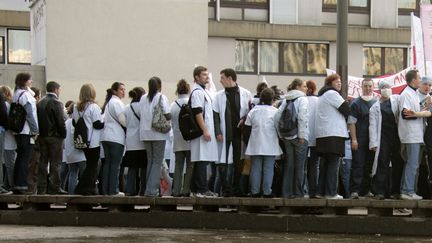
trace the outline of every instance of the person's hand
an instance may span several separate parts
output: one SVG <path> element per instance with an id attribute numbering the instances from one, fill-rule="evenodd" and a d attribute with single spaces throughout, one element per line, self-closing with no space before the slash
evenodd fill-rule
<path id="1" fill-rule="evenodd" d="M 351 147 L 353 151 L 357 150 L 358 148 L 358 141 L 356 140 L 352 140 L 351 143 Z"/>
<path id="2" fill-rule="evenodd" d="M 376 151 L 377 149 L 377 147 L 373 147 L 369 149 L 372 151 Z"/>
<path id="3" fill-rule="evenodd" d="M 404 109 L 403 112 L 404 115 L 409 118 L 411 117 L 415 117 L 415 112 L 411 110 L 407 109 Z"/>
<path id="4" fill-rule="evenodd" d="M 298 143 L 302 145 L 303 144 L 305 143 L 305 139 L 303 138 L 299 138 L 298 141 Z"/>
<path id="5" fill-rule="evenodd" d="M 223 138 L 222 134 L 219 134 L 219 136 L 218 134 L 216 138 L 218 142 L 223 142 Z"/>
<path id="6" fill-rule="evenodd" d="M 208 131 L 204 131 L 203 134 L 204 140 L 209 142 L 210 140 L 211 142 L 211 136 L 209 132 Z"/>

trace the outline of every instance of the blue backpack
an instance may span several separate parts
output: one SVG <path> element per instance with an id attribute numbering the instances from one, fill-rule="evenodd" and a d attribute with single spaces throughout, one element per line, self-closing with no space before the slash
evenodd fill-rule
<path id="1" fill-rule="evenodd" d="M 290 137 L 296 135 L 298 132 L 297 111 L 296 111 L 294 103 L 296 99 L 292 99 L 294 100 L 286 100 L 286 106 L 283 111 L 279 120 L 278 125 L 279 132 L 282 137 Z"/>

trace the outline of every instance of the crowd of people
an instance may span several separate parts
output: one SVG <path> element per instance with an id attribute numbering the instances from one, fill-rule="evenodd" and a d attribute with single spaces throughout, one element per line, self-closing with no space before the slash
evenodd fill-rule
<path id="1" fill-rule="evenodd" d="M 21 73 L 16 76 L 14 92 L 7 85 L 0 88 L 0 194 L 59 194 L 131 196 L 219 197 L 247 196 L 258 197 L 353 199 L 361 198 L 418 200 L 430 196 L 430 180 L 429 169 L 432 165 L 432 99 L 430 95 L 432 80 L 426 77 L 421 78 L 415 69 L 406 74 L 407 86 L 400 95 L 393 95 L 390 84 L 380 81 L 376 94 L 372 79 L 362 80 L 360 97 L 348 101 L 341 96 L 341 77 L 335 73 L 326 77 L 324 86 L 319 90 L 313 80 L 306 81 L 299 79 L 292 80 L 285 93 L 275 86 L 269 87 L 266 82 L 258 83 L 255 95 L 237 84 L 237 73 L 231 68 L 220 70 L 221 91 L 213 92 L 208 88 L 209 73 L 206 67 L 198 66 L 193 71 L 193 87 L 184 79 L 178 81 L 176 89 L 177 99 L 170 104 L 168 98 L 162 92 L 162 80 L 157 77 L 149 78 L 147 90 L 137 86 L 128 92 L 131 102 L 125 106 L 123 102 L 127 88 L 124 83 L 114 82 L 107 91 L 104 103 L 100 107 L 96 101 L 96 92 L 93 84 L 84 84 L 80 89 L 78 101 L 68 101 L 64 106 L 59 100 L 61 86 L 52 80 L 46 84 L 45 96 L 41 98 L 40 91 L 32 87 L 32 80 L 29 74 Z M 179 116 L 188 104 L 203 135 L 190 140 L 185 140 L 180 129 Z M 10 130 L 10 106 L 19 103 L 26 111 L 24 126 L 20 132 Z M 164 184 L 166 167 L 172 167 L 172 184 Z M 421 190 L 422 180 L 426 181 L 426 190 Z"/>

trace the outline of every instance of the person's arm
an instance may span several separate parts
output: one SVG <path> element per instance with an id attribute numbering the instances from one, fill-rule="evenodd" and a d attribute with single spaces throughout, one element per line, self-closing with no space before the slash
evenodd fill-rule
<path id="1" fill-rule="evenodd" d="M 308 104 L 308 100 L 305 98 L 299 98 L 299 105 L 298 124 L 298 134 L 299 142 L 300 144 L 304 144 L 307 130 L 308 130 L 307 126 L 308 122 L 308 108 L 307 110 Z"/>
<path id="2" fill-rule="evenodd" d="M 211 136 L 205 124 L 205 122 L 203 118 L 203 114 L 202 112 L 197 114 L 196 113 L 195 117 L 199 126 L 203 132 L 204 139 L 207 141 L 211 141 Z"/>
<path id="3" fill-rule="evenodd" d="M 58 133 L 61 138 L 66 138 L 66 129 L 64 117 L 64 107 L 62 103 L 60 102 L 55 102 L 54 107 L 54 111 L 53 113 L 55 117 L 55 121 Z"/>
<path id="4" fill-rule="evenodd" d="M 349 107 L 349 114 L 347 120 L 348 128 L 350 132 L 351 140 L 351 146 L 352 150 L 356 150 L 358 149 L 358 145 L 356 129 L 357 118 L 358 116 L 356 107 L 356 103 L 352 103 L 351 107 Z M 345 109 L 347 108 L 343 108 L 341 109 Z M 341 107 L 343 105 L 342 103 Z"/>
<path id="5" fill-rule="evenodd" d="M 221 142 L 223 141 L 223 135 L 222 135 L 220 123 L 221 121 L 219 113 L 213 111 L 214 123 L 215 135 L 218 141 Z"/>
<path id="6" fill-rule="evenodd" d="M 414 117 L 415 118 L 424 118 L 431 117 L 432 115 L 432 113 L 429 111 L 425 111 L 415 112 L 411 110 L 407 109 L 404 109 L 402 113 L 402 117 L 405 119 L 409 119 Z"/>
<path id="7" fill-rule="evenodd" d="M 30 103 L 28 101 L 23 108 L 25 109 L 27 114 L 26 117 L 26 121 L 28 122 L 30 129 L 30 131 L 31 135 L 35 135 L 39 134 L 38 123 L 37 125 L 36 119 L 33 114 L 33 109 Z"/>

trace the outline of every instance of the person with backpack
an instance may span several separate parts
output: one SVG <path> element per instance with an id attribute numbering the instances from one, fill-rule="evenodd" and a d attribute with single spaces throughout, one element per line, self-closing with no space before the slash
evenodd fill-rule
<path id="1" fill-rule="evenodd" d="M 129 97 L 132 99 L 130 104 L 126 106 L 124 113 L 126 118 L 126 139 L 125 143 L 126 151 L 125 155 L 123 159 L 122 166 L 127 167 L 128 169 L 126 180 L 125 194 L 129 196 L 139 195 L 143 196 L 145 192 L 146 184 L 147 154 L 143 143 L 140 139 L 140 123 L 141 117 L 139 104 L 141 97 L 145 94 L 145 90 L 141 87 L 134 87 L 129 93 Z"/>
<path id="2" fill-rule="evenodd" d="M 62 161 L 62 155 L 64 138 L 66 137 L 66 132 L 64 110 L 64 106 L 58 99 L 60 92 L 60 86 L 57 82 L 51 81 L 46 84 L 47 95 L 38 102 L 37 107 L 39 130 L 40 133 L 38 139 L 40 154 L 40 158 L 38 174 L 38 182 L 37 184 L 38 194 L 43 194 L 47 193 L 52 194 L 66 194 L 68 193 L 61 189 L 60 168 Z M 47 173 L 49 170 L 49 177 Z"/>
<path id="3" fill-rule="evenodd" d="M 272 186 L 274 171 L 275 158 L 283 153 L 279 145 L 279 141 L 274 119 L 278 109 L 272 106 L 274 95 L 274 91 L 268 87 L 260 93 L 260 101 L 247 115 L 245 123 L 245 130 L 251 131 L 250 136 L 246 135 L 247 146 L 245 154 L 251 156 L 251 169 L 250 174 L 251 196 L 254 197 L 260 197 L 262 191 L 262 196 L 266 198 L 272 197 Z"/>
<path id="4" fill-rule="evenodd" d="M 97 195 L 96 184 L 98 164 L 100 153 L 100 139 L 101 131 L 104 127 L 101 114 L 101 110 L 95 101 L 96 97 L 96 92 L 94 86 L 91 84 L 85 84 L 80 88 L 79 100 L 74 107 L 72 115 L 72 123 L 74 127 L 74 144 L 75 148 L 83 150 L 86 160 L 86 167 L 75 189 L 75 194 L 86 195 Z"/>
<path id="5" fill-rule="evenodd" d="M 294 79 L 289 86 L 285 99 L 279 108 L 277 117 L 275 120 L 277 123 L 279 137 L 283 140 L 285 148 L 285 159 L 283 167 L 282 197 L 287 198 L 300 198 L 304 197 L 304 174 L 305 162 L 307 157 L 308 143 L 308 101 L 306 97 L 307 86 L 305 81 L 298 79 Z"/>
<path id="6" fill-rule="evenodd" d="M 232 68 L 227 68 L 220 71 L 220 81 L 224 89 L 218 92 L 214 99 L 214 115 L 216 136 L 218 143 L 219 159 L 215 162 L 218 168 L 219 177 L 221 185 L 221 195 L 225 197 L 234 196 L 239 196 L 243 194 L 240 189 L 240 182 L 242 167 L 242 129 L 246 116 L 249 111 L 249 106 L 252 96 L 249 91 L 238 85 L 236 72 Z"/>
<path id="7" fill-rule="evenodd" d="M 148 93 L 142 96 L 139 104 L 141 117 L 140 124 L 140 140 L 145 142 L 143 143 L 147 153 L 147 181 L 144 196 L 155 197 L 159 196 L 161 171 L 165 148 L 166 140 L 169 139 L 169 132 L 171 128 L 170 122 L 171 118 L 170 109 L 167 97 L 161 93 L 162 83 L 161 79 L 158 77 L 151 77 L 148 82 Z"/>
<path id="8" fill-rule="evenodd" d="M 331 74 L 325 80 L 325 86 L 321 88 L 318 94 L 319 98 L 317 108 L 315 125 L 316 147 L 317 153 L 320 158 L 319 177 L 319 185 L 316 197 L 324 197 L 328 199 L 342 199 L 343 197 L 337 194 L 339 164 L 345 153 L 345 141 L 348 137 L 348 131 L 346 121 L 350 112 L 349 103 L 343 99 L 340 93 L 341 87 L 341 80 L 339 74 Z"/>
<path id="9" fill-rule="evenodd" d="M 124 113 L 124 105 L 121 100 L 125 95 L 125 87 L 123 83 L 119 82 L 114 82 L 111 87 L 107 91 L 105 102 L 102 109 L 104 120 L 104 128 L 101 135 L 101 143 L 103 147 L 105 161 L 102 168 L 102 195 L 125 195 L 119 191 L 119 177 L 120 165 L 123 157 L 124 151 L 126 120 Z"/>
<path id="10" fill-rule="evenodd" d="M 11 107 L 9 124 L 18 124 L 17 129 L 13 130 L 16 134 L 15 137 L 17 145 L 17 156 L 14 169 L 14 188 L 13 190 L 15 194 L 26 194 L 28 189 L 27 179 L 29 162 L 31 158 L 34 144 L 39 131 L 38 123 L 37 119 L 36 100 L 33 92 L 30 88 L 32 84 L 32 80 L 30 74 L 26 73 L 20 73 L 16 75 L 15 84 L 15 90 Z M 14 107 L 22 107 L 18 110 L 23 110 L 26 112 L 14 113 L 11 111 L 16 111 Z M 11 113 L 18 114 L 15 116 L 11 116 Z"/>
<path id="11" fill-rule="evenodd" d="M 192 176 L 193 168 L 193 164 L 191 160 L 190 141 L 185 140 L 182 136 L 179 126 L 179 116 L 182 106 L 188 103 L 189 99 L 190 87 L 186 80 L 182 79 L 177 83 L 176 93 L 178 98 L 171 105 L 170 112 L 172 116 L 171 120 L 173 132 L 173 151 L 175 155 L 175 165 L 173 183 L 173 196 L 190 196 L 190 187 Z M 186 164 L 186 173 L 184 173 L 184 167 Z"/>

